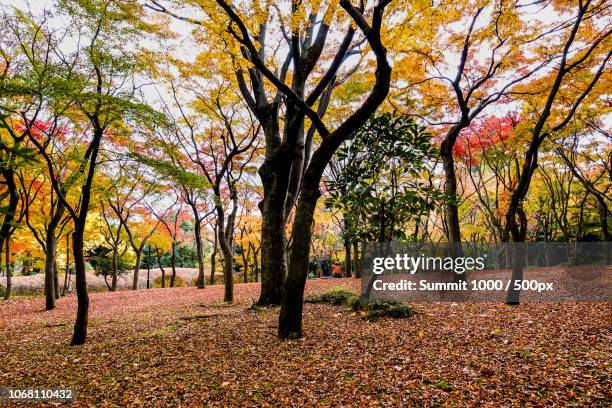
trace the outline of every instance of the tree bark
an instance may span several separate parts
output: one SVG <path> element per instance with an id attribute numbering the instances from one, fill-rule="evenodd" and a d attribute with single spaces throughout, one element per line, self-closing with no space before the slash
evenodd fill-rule
<path id="1" fill-rule="evenodd" d="M 351 242 L 347 240 L 346 239 L 344 243 L 345 249 L 345 277 L 351 277 L 352 275 L 351 266 L 352 268 L 351 247 Z"/>
<path id="2" fill-rule="evenodd" d="M 353 248 L 353 253 L 354 269 L 353 267 L 355 278 L 361 278 L 361 266 L 360 261 L 359 246 L 357 242 L 353 242 L 352 244 Z"/>
<path id="3" fill-rule="evenodd" d="M 201 234 L 201 220 L 196 220 L 195 225 L 194 231 L 196 244 L 196 248 L 198 264 L 198 270 L 197 287 L 202 290 L 205 286 L 205 274 L 204 267 L 203 250 L 203 246 Z"/>
<path id="4" fill-rule="evenodd" d="M 61 295 L 64 296 L 67 294 L 68 288 L 69 279 L 70 271 L 70 234 L 66 234 L 66 265 L 65 270 L 64 283 Z"/>
<path id="5" fill-rule="evenodd" d="M 10 265 L 10 235 L 5 240 L 5 257 L 6 279 L 6 286 L 5 290 L 4 299 L 7 300 L 10 298 L 12 287 L 12 271 Z"/>
<path id="6" fill-rule="evenodd" d="M 215 223 L 214 230 L 214 237 L 213 250 L 211 256 L 211 265 L 210 280 L 210 284 L 213 285 L 215 284 L 216 260 L 216 259 L 218 251 L 218 223 Z"/>
<path id="7" fill-rule="evenodd" d="M 48 228 L 46 236 L 45 272 L 44 279 L 45 307 L 46 310 L 51 310 L 55 308 L 55 261 L 54 257 L 55 257 L 57 241 L 52 228 Z"/>
<path id="8" fill-rule="evenodd" d="M 116 245 L 113 246 L 112 263 L 112 280 L 111 284 L 110 291 L 115 292 L 117 287 L 118 269 L 118 249 Z"/>
<path id="9" fill-rule="evenodd" d="M 267 196 L 264 194 L 262 205 L 261 262 L 261 290 L 259 299 L 257 303 L 260 306 L 280 305 L 282 297 L 283 283 L 287 271 L 286 248 L 285 221 L 283 213 L 284 209 L 284 198 Z"/>
<path id="10" fill-rule="evenodd" d="M 57 262 L 57 257 L 54 258 L 56 258 L 54 264 L 54 288 L 55 298 L 56 300 L 60 298 L 59 280 L 59 276 Z"/>
<path id="11" fill-rule="evenodd" d="M 162 266 L 161 259 L 159 251 L 159 248 L 156 247 L 156 254 L 158 265 L 159 269 L 160 267 L 161 275 L 161 288 L 165 288 L 165 270 Z"/>
<path id="12" fill-rule="evenodd" d="M 176 275 L 176 257 L 175 242 L 172 243 L 172 247 L 171 260 L 170 258 L 172 272 L 170 280 L 170 288 L 175 287 Z"/>
<path id="13" fill-rule="evenodd" d="M 285 283 L 280 313 L 278 334 L 281 339 L 296 339 L 302 337 L 302 315 L 304 290 L 309 266 L 309 259 L 313 220 L 316 203 L 320 195 L 318 188 L 302 191 L 300 196 L 293 226 L 293 241 L 290 260 L 291 267 Z"/>
<path id="14" fill-rule="evenodd" d="M 75 266 L 75 285 L 77 296 L 77 313 L 71 345 L 77 345 L 84 344 L 87 336 L 88 318 L 89 300 L 87 288 L 85 262 L 83 247 L 84 247 L 84 233 L 85 225 L 84 220 L 77 220 L 75 223 L 75 230 L 73 234 L 73 251 Z"/>
<path id="15" fill-rule="evenodd" d="M 136 251 L 136 258 L 134 270 L 133 279 L 132 290 L 138 290 L 139 275 L 141 263 L 142 253 L 144 246 L 143 246 Z"/>

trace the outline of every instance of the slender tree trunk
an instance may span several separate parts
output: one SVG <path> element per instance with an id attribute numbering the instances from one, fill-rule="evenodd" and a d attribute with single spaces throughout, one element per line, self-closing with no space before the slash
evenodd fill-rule
<path id="1" fill-rule="evenodd" d="M 352 276 L 351 265 L 352 267 L 351 249 L 351 245 L 350 241 L 346 240 L 345 240 L 344 244 L 345 248 L 345 277 L 350 277 Z"/>
<path id="2" fill-rule="evenodd" d="M 196 244 L 196 248 L 198 264 L 198 270 L 197 287 L 202 290 L 205 286 L 205 275 L 203 253 L 203 244 L 201 234 L 201 220 L 197 220 L 195 224 L 195 232 L 194 230 Z"/>
<path id="3" fill-rule="evenodd" d="M 456 257 L 462 257 L 463 253 L 461 245 L 461 235 L 458 210 L 457 181 L 454 164 L 453 151 L 453 147 L 461 129 L 461 124 L 457 124 L 450 129 L 446 135 L 440 147 L 440 155 L 442 159 L 443 167 L 445 175 L 445 192 L 447 197 L 446 210 L 446 219 L 448 230 L 447 240 L 451 246 L 452 255 Z"/>
<path id="4" fill-rule="evenodd" d="M 142 253 L 144 246 L 143 246 L 136 251 L 136 259 L 135 263 L 133 279 L 132 290 L 138 290 L 139 275 L 141 264 Z"/>
<path id="5" fill-rule="evenodd" d="M 175 242 L 172 243 L 172 247 L 171 260 L 170 258 L 172 272 L 170 282 L 170 287 L 175 287 L 176 275 L 176 255 Z"/>
<path id="6" fill-rule="evenodd" d="M 8 241 L 11 234 L 12 225 L 19 200 L 19 196 L 15 179 L 14 171 L 9 168 L 2 168 L 0 171 L 5 180 L 6 187 L 9 194 L 9 201 L 0 230 L 0 248 L 2 248 L 5 240 Z"/>
<path id="7" fill-rule="evenodd" d="M 112 264 L 112 279 L 111 284 L 110 291 L 115 292 L 117 288 L 118 268 L 118 250 L 117 245 L 113 245 Z"/>
<path id="8" fill-rule="evenodd" d="M 164 288 L 165 288 L 165 270 L 162 266 L 160 253 L 159 252 L 159 248 L 156 247 L 156 254 L 158 265 L 159 269 L 160 267 L 161 275 L 161 287 Z"/>
<path id="9" fill-rule="evenodd" d="M 216 259 L 218 251 L 218 228 L 217 223 L 215 223 L 214 230 L 214 237 L 213 250 L 211 256 L 211 265 L 210 280 L 210 284 L 213 285 L 215 284 L 216 260 Z"/>
<path id="10" fill-rule="evenodd" d="M 612 242 L 612 236 L 609 230 L 608 223 L 608 218 L 609 210 L 604 198 L 599 195 L 595 195 L 598 202 L 600 222 L 601 226 L 603 240 L 607 242 Z"/>
<path id="11" fill-rule="evenodd" d="M 12 271 L 10 265 L 10 235 L 5 238 L 5 257 L 6 279 L 6 286 L 5 290 L 4 299 L 7 300 L 10 298 L 12 287 Z"/>
<path id="12" fill-rule="evenodd" d="M 55 272 L 54 270 L 57 241 L 54 235 L 54 228 L 48 228 L 46 236 L 46 242 L 45 267 L 44 282 L 45 304 L 45 310 L 51 310 L 55 308 Z"/>
<path id="13" fill-rule="evenodd" d="M 228 217 L 226 225 L 225 221 L 225 212 L 221 205 L 217 205 L 217 217 L 218 239 L 224 258 L 224 302 L 231 303 L 233 302 L 233 246 L 233 238 L 234 222 L 238 206 L 237 201 L 237 196 L 233 190 L 232 193 L 233 210 Z M 217 199 L 220 199 L 219 191 L 216 190 Z"/>
<path id="14" fill-rule="evenodd" d="M 352 243 L 353 249 L 353 253 L 354 269 L 353 267 L 355 277 L 357 278 L 361 278 L 361 268 L 359 251 L 359 247 L 358 242 L 354 242 Z"/>
<path id="15" fill-rule="evenodd" d="M 68 285 L 70 273 L 70 234 L 66 234 L 66 265 L 65 270 L 64 283 L 62 292 L 62 296 L 66 296 L 68 289 Z"/>
<path id="16" fill-rule="evenodd" d="M 54 288 L 55 296 L 56 300 L 60 298 L 59 280 L 59 276 L 57 262 L 57 256 L 54 262 Z"/>
<path id="17" fill-rule="evenodd" d="M 259 268 L 258 255 L 258 251 L 253 250 L 254 266 L 254 280 L 255 282 L 259 282 Z"/>

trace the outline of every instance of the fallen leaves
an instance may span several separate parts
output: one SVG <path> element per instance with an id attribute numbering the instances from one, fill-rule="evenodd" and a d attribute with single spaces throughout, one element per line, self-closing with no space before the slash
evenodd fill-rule
<path id="1" fill-rule="evenodd" d="M 77 400 L 70 406 L 409 406 L 551 406 L 555 405 L 602 406 L 610 400 L 612 324 L 612 306 L 608 303 L 527 304 L 510 308 L 494 303 L 421 303 L 412 305 L 421 312 L 407 319 L 382 319 L 371 324 L 343 306 L 306 304 L 304 310 L 305 338 L 301 341 L 279 341 L 276 336 L 278 308 L 249 309 L 259 290 L 257 284 L 235 285 L 237 304 L 230 306 L 220 304 L 223 287 L 139 290 L 135 292 L 93 293 L 88 344 L 77 347 L 68 346 L 75 310 L 75 297 L 60 299 L 57 310 L 44 313 L 41 298 L 26 298 L 0 303 L 0 331 L 2 336 L 0 386 L 65 386 L 77 389 Z M 359 280 L 308 280 L 308 294 L 321 293 L 338 284 L 358 290 Z"/>

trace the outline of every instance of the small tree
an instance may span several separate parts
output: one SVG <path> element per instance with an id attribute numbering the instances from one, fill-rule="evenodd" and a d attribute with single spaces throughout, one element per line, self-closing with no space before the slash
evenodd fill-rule
<path id="1" fill-rule="evenodd" d="M 97 246 L 86 251 L 86 259 L 93 268 L 96 276 L 102 276 L 104 279 L 109 291 L 114 290 L 108 280 L 109 277 L 114 279 L 115 275 L 122 275 L 127 274 L 131 266 L 131 262 L 123 256 L 118 256 L 115 260 L 113 256 L 113 249 L 102 246 Z"/>
<path id="2" fill-rule="evenodd" d="M 349 142 L 338 151 L 331 167 L 330 195 L 326 201 L 327 206 L 341 211 L 345 221 L 345 240 L 354 241 L 372 241 L 387 242 L 395 239 L 407 240 L 406 227 L 409 222 L 427 215 L 444 196 L 435 188 L 423 182 L 422 175 L 426 170 L 427 164 L 432 162 L 437 153 L 431 141 L 431 136 L 424 127 L 417 125 L 410 117 L 390 114 L 386 113 L 372 118 L 353 134 Z"/>

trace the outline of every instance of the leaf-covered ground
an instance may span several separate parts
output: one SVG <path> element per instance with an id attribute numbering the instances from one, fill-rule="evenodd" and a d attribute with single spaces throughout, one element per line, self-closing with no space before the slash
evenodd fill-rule
<path id="1" fill-rule="evenodd" d="M 604 303 L 525 304 L 515 307 L 486 303 L 421 303 L 412 305 L 420 313 L 408 319 L 367 322 L 341 306 L 305 304 L 305 339 L 282 342 L 275 337 L 278 310 L 249 310 L 259 291 L 258 284 L 235 285 L 237 303 L 233 306 L 221 305 L 222 287 L 161 289 L 92 294 L 88 344 L 77 347 L 68 346 L 75 310 L 75 296 L 59 300 L 57 310 L 44 312 L 42 297 L 18 299 L 0 303 L 0 387 L 54 386 L 73 387 L 79 394 L 71 406 L 350 406 L 603 406 L 612 402 L 612 304 Z M 358 279 L 308 281 L 307 292 L 316 294 L 338 284 L 358 291 Z"/>

